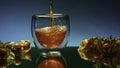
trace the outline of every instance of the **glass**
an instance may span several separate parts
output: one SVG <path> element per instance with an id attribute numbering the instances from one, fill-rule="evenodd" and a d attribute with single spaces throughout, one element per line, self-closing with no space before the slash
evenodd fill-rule
<path id="1" fill-rule="evenodd" d="M 47 52 L 42 52 L 38 58 L 37 61 L 37 68 L 67 68 L 67 66 L 66 62 L 64 58 L 59 51 L 51 51 Z"/>
<path id="2" fill-rule="evenodd" d="M 70 27 L 69 16 L 66 14 L 53 14 L 52 18 L 50 15 L 51 14 L 35 14 L 37 15 L 33 15 L 32 18 L 31 28 L 32 36 L 34 43 L 37 48 L 46 48 L 51 49 L 58 48 L 62 48 L 66 46 L 67 46 L 70 29 Z"/>

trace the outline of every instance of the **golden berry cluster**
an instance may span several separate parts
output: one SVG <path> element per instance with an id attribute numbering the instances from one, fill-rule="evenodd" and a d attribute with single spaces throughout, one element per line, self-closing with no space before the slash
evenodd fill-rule
<path id="1" fill-rule="evenodd" d="M 94 62 L 100 61 L 105 65 L 110 66 L 112 64 L 116 65 L 120 65 L 120 38 L 118 38 L 116 39 L 111 36 L 105 39 L 101 37 L 93 37 L 86 39 L 82 40 L 78 49 L 78 53 L 79 53 L 81 58 L 85 60 L 88 60 Z"/>
<path id="2" fill-rule="evenodd" d="M 6 66 L 11 64 L 20 65 L 21 64 L 23 59 L 30 60 L 31 60 L 30 55 L 30 44 L 29 40 L 20 40 L 19 43 L 13 42 L 8 42 L 4 43 L 0 41 L 0 67 L 6 67 Z"/>

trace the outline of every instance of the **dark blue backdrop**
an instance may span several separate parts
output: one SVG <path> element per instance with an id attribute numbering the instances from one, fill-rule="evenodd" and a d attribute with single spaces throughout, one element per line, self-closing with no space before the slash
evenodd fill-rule
<path id="1" fill-rule="evenodd" d="M 69 44 L 67 45 L 72 46 L 77 46 L 81 43 L 79 42 L 85 38 L 86 38 L 94 36 L 100 36 L 107 37 L 111 35 L 113 35 L 113 37 L 117 37 L 120 36 L 120 24 L 119 26 L 120 20 L 120 4 L 119 0 L 54 0 L 54 12 L 57 13 L 65 13 L 69 14 L 70 18 L 71 26 L 71 30 Z M 13 41 L 17 42 L 22 39 L 27 39 L 31 41 L 32 45 L 33 45 L 31 34 L 31 16 L 34 14 L 39 14 L 48 13 L 49 7 L 49 0 L 0 0 L 0 40 L 4 41 L 2 42 Z"/>

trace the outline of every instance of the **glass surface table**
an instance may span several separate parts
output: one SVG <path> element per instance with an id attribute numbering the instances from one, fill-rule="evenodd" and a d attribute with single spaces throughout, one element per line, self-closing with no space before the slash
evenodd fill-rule
<path id="1" fill-rule="evenodd" d="M 79 53 L 78 55 L 77 48 L 79 47 L 65 47 L 67 48 L 60 49 L 56 49 L 56 50 L 61 52 L 62 56 L 66 59 L 67 64 L 67 68 L 94 68 L 94 63 L 87 61 L 84 60 L 80 58 Z M 31 51 L 30 54 L 31 52 L 31 57 L 32 61 L 24 60 L 23 59 L 22 64 L 17 66 L 13 64 L 8 66 L 8 68 L 36 68 L 36 63 L 37 65 L 36 61 L 39 56 L 40 52 L 47 51 L 44 49 L 39 49 L 39 50 L 34 47 L 31 47 Z"/>

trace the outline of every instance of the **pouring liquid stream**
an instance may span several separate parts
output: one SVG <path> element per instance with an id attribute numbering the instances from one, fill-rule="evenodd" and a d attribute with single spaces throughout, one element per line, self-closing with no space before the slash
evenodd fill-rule
<path id="1" fill-rule="evenodd" d="M 53 0 L 50 0 L 50 7 L 49 12 L 51 19 L 51 27 L 53 27 L 55 23 L 54 22 L 54 17 L 53 13 L 54 15 L 53 10 Z"/>

